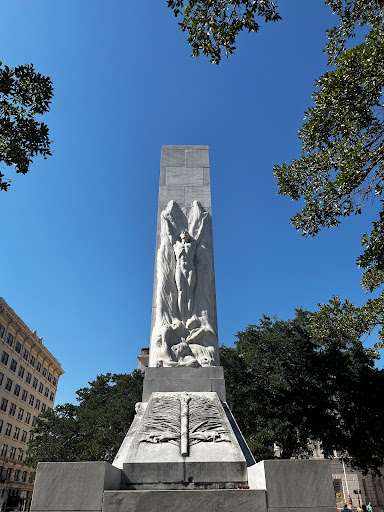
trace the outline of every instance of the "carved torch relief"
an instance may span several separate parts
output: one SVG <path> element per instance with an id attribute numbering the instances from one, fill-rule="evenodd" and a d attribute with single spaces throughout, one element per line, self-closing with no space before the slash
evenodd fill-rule
<path id="1" fill-rule="evenodd" d="M 214 402 L 211 398 L 183 392 L 173 394 L 167 392 L 167 396 L 156 397 L 152 398 L 142 424 L 140 442 L 159 443 L 168 442 L 180 446 L 180 452 L 183 457 L 189 456 L 190 446 L 202 442 L 230 442 L 227 428 L 220 415 Z"/>

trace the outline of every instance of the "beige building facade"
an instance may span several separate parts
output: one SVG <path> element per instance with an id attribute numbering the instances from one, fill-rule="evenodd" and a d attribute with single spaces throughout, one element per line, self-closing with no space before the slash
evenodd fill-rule
<path id="1" fill-rule="evenodd" d="M 364 475 L 361 471 L 352 469 L 341 460 L 335 454 L 335 458 L 330 460 L 330 465 L 335 493 L 337 508 L 342 509 L 346 503 L 352 510 L 356 510 L 361 505 L 371 503 L 374 512 L 381 512 L 384 508 L 384 477 L 380 476 Z M 323 453 L 319 447 L 315 445 L 314 449 L 313 458 L 318 459 L 323 459 Z"/>
<path id="2" fill-rule="evenodd" d="M 34 471 L 24 465 L 25 455 L 28 442 L 31 438 L 31 431 L 34 427 L 38 415 L 48 409 L 53 409 L 59 378 L 64 373 L 60 364 L 42 343 L 42 338 L 38 337 L 37 332 L 30 329 L 27 325 L 0 296 L 0 458 L 0 508 L 2 512 L 6 510 L 29 510 L 33 487 Z"/>

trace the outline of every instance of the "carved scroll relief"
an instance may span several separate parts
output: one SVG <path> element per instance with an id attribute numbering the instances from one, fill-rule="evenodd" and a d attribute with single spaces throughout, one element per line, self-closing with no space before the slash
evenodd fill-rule
<path id="1" fill-rule="evenodd" d="M 160 245 L 158 250 L 157 261 L 156 319 L 152 334 L 149 366 L 190 366 L 194 367 L 207 366 L 214 366 L 218 364 L 218 349 L 212 239 L 211 216 L 197 201 L 193 202 L 188 212 L 181 209 L 176 202 L 171 201 L 161 213 L 161 224 Z"/>
<path id="2" fill-rule="evenodd" d="M 180 446 L 180 454 L 185 457 L 189 455 L 190 446 L 202 442 L 230 442 L 228 429 L 221 417 L 213 400 L 209 397 L 185 393 L 166 394 L 169 396 L 154 397 L 149 404 L 146 415 L 141 426 L 140 437 L 140 442 L 157 443 L 168 442 Z"/>

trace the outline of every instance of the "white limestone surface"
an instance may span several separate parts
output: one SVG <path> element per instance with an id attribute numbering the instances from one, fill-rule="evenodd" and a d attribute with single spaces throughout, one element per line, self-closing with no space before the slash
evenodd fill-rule
<path id="1" fill-rule="evenodd" d="M 260 462 L 252 469 L 260 475 L 254 475 L 254 482 L 261 486 L 265 480 L 265 487 L 267 492 L 269 512 L 291 512 L 295 511 L 306 512 L 337 512 L 333 484 L 328 460 L 311 460 L 297 459 L 295 460 L 269 460 Z"/>
<path id="2" fill-rule="evenodd" d="M 38 465 L 31 506 L 31 512 L 78 511 L 92 512 L 101 511 L 104 490 L 113 490 L 120 489 L 122 471 L 105 462 L 80 462 L 76 463 L 60 462 L 45 462 Z"/>
<path id="3" fill-rule="evenodd" d="M 113 464 L 122 469 L 128 481 L 128 488 L 138 489 L 149 488 L 159 489 L 198 488 L 222 488 L 245 487 L 247 483 L 247 464 L 238 442 L 219 399 L 216 393 L 168 393 L 154 392 L 133 431 L 129 433 L 118 453 Z M 183 448 L 183 438 L 185 443 Z"/>
<path id="4" fill-rule="evenodd" d="M 154 511 L 175 512 L 267 512 L 265 491 L 245 490 L 195 490 L 191 491 L 185 490 L 174 490 L 172 491 L 164 490 L 158 491 L 106 491 L 104 495 L 103 512 L 139 512 L 146 511 L 150 512 Z"/>

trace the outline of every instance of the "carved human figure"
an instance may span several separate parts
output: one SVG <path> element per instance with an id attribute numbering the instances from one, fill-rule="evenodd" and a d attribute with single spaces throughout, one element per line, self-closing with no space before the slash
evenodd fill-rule
<path id="1" fill-rule="evenodd" d="M 162 216 L 165 221 L 166 233 L 173 247 L 176 262 L 175 275 L 175 281 L 178 295 L 177 302 L 181 318 L 185 323 L 192 314 L 193 308 L 193 302 L 196 279 L 195 258 L 197 247 L 200 242 L 204 229 L 205 221 L 209 213 L 205 212 L 195 239 L 190 235 L 187 230 L 182 230 L 179 235 L 179 241 L 174 235 L 165 211 L 163 211 Z"/>
<path id="2" fill-rule="evenodd" d="M 177 362 L 175 361 L 174 354 L 171 350 L 171 347 L 178 342 L 185 334 L 186 329 L 180 320 L 175 318 L 171 324 L 164 323 L 158 332 L 154 348 L 155 353 L 154 355 L 157 366 L 176 366 Z"/>
<path id="3" fill-rule="evenodd" d="M 202 311 L 202 316 L 199 318 L 195 315 L 188 320 L 186 326 L 190 332 L 186 339 L 186 343 L 188 343 L 193 354 L 201 366 L 211 366 L 215 365 L 215 347 L 217 343 L 217 337 L 214 330 L 208 321 L 207 315 L 207 311 Z"/>

